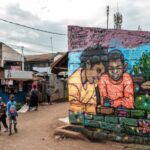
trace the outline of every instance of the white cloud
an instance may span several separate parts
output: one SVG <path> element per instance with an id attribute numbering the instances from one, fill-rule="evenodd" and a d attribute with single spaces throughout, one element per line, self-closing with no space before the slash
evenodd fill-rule
<path id="1" fill-rule="evenodd" d="M 132 29 L 136 30 L 139 25 L 142 27 L 142 30 L 150 30 L 149 10 L 150 6 L 150 2 L 149 0 L 87 0 L 28 0 L 0 0 L 0 18 L 6 19 L 14 22 L 37 28 L 54 32 L 67 33 L 67 25 L 75 25 L 106 28 L 106 6 L 108 5 L 110 6 L 109 27 L 113 29 L 113 15 L 117 10 L 117 1 L 118 1 L 118 7 L 123 16 L 123 29 Z M 4 35 L 0 39 L 5 39 L 5 41 L 12 42 L 16 44 L 21 41 L 21 44 L 26 46 L 31 47 L 42 49 L 51 50 L 50 39 L 51 35 L 53 38 L 53 46 L 55 49 L 55 51 L 67 50 L 67 37 L 48 34 L 43 33 L 17 26 L 0 21 L 0 35 Z M 45 47 L 41 45 L 46 45 Z"/>

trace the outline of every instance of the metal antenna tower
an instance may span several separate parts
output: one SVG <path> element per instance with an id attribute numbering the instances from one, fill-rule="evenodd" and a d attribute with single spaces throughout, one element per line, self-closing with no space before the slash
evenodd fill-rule
<path id="1" fill-rule="evenodd" d="M 121 13 L 119 12 L 118 1 L 117 2 L 117 11 L 114 15 L 114 28 L 117 29 L 121 29 L 123 17 Z"/>

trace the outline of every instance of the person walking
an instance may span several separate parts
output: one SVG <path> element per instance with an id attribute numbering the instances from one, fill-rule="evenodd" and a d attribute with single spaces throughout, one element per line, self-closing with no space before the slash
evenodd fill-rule
<path id="1" fill-rule="evenodd" d="M 51 98 L 51 90 L 49 85 L 46 91 L 47 99 L 48 104 L 52 105 Z"/>
<path id="2" fill-rule="evenodd" d="M 29 90 L 26 94 L 25 99 L 26 105 L 28 105 L 29 107 L 30 102 L 30 98 L 31 94 Z"/>
<path id="3" fill-rule="evenodd" d="M 9 97 L 9 101 L 7 103 L 7 114 L 9 118 L 9 135 L 12 135 L 12 125 L 14 126 L 14 130 L 17 134 L 18 131 L 17 126 L 17 118 L 18 114 L 16 108 L 16 101 L 14 100 L 14 96 L 12 93 Z"/>
<path id="4" fill-rule="evenodd" d="M 1 121 L 5 129 L 4 131 L 7 132 L 8 130 L 8 126 L 6 120 L 7 117 L 6 112 L 6 106 L 4 102 L 3 101 L 2 97 L 0 97 L 0 133 L 1 131 Z"/>
<path id="5" fill-rule="evenodd" d="M 38 110 L 38 97 L 39 93 L 37 89 L 36 88 L 36 84 L 35 86 L 34 84 L 33 89 L 31 92 L 30 102 L 29 107 L 29 112 L 31 109 L 31 107 L 36 107 L 35 111 L 36 110 Z"/>

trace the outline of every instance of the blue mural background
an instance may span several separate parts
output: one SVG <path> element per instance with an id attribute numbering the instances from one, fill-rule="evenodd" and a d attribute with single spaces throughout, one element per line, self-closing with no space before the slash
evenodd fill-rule
<path id="1" fill-rule="evenodd" d="M 121 47 L 123 46 L 121 45 L 117 47 L 114 47 L 117 45 L 113 45 L 113 47 L 108 49 L 108 52 L 113 50 L 116 49 L 120 50 L 124 55 L 125 59 L 125 60 L 128 64 L 127 72 L 131 74 L 132 75 L 134 75 L 133 66 L 134 66 L 138 63 L 140 58 L 141 58 L 143 53 L 147 53 L 150 52 L 150 44 L 148 43 L 149 44 L 145 44 L 139 45 L 138 47 L 130 48 Z M 68 74 L 69 76 L 79 68 L 80 64 L 80 57 L 82 52 L 70 52 L 68 58 Z"/>

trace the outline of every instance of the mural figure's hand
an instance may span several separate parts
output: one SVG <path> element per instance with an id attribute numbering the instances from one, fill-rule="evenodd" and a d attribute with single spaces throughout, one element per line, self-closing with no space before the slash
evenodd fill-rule
<path id="1" fill-rule="evenodd" d="M 106 97 L 104 99 L 104 106 L 107 107 L 111 107 L 113 102 L 110 98 Z"/>

